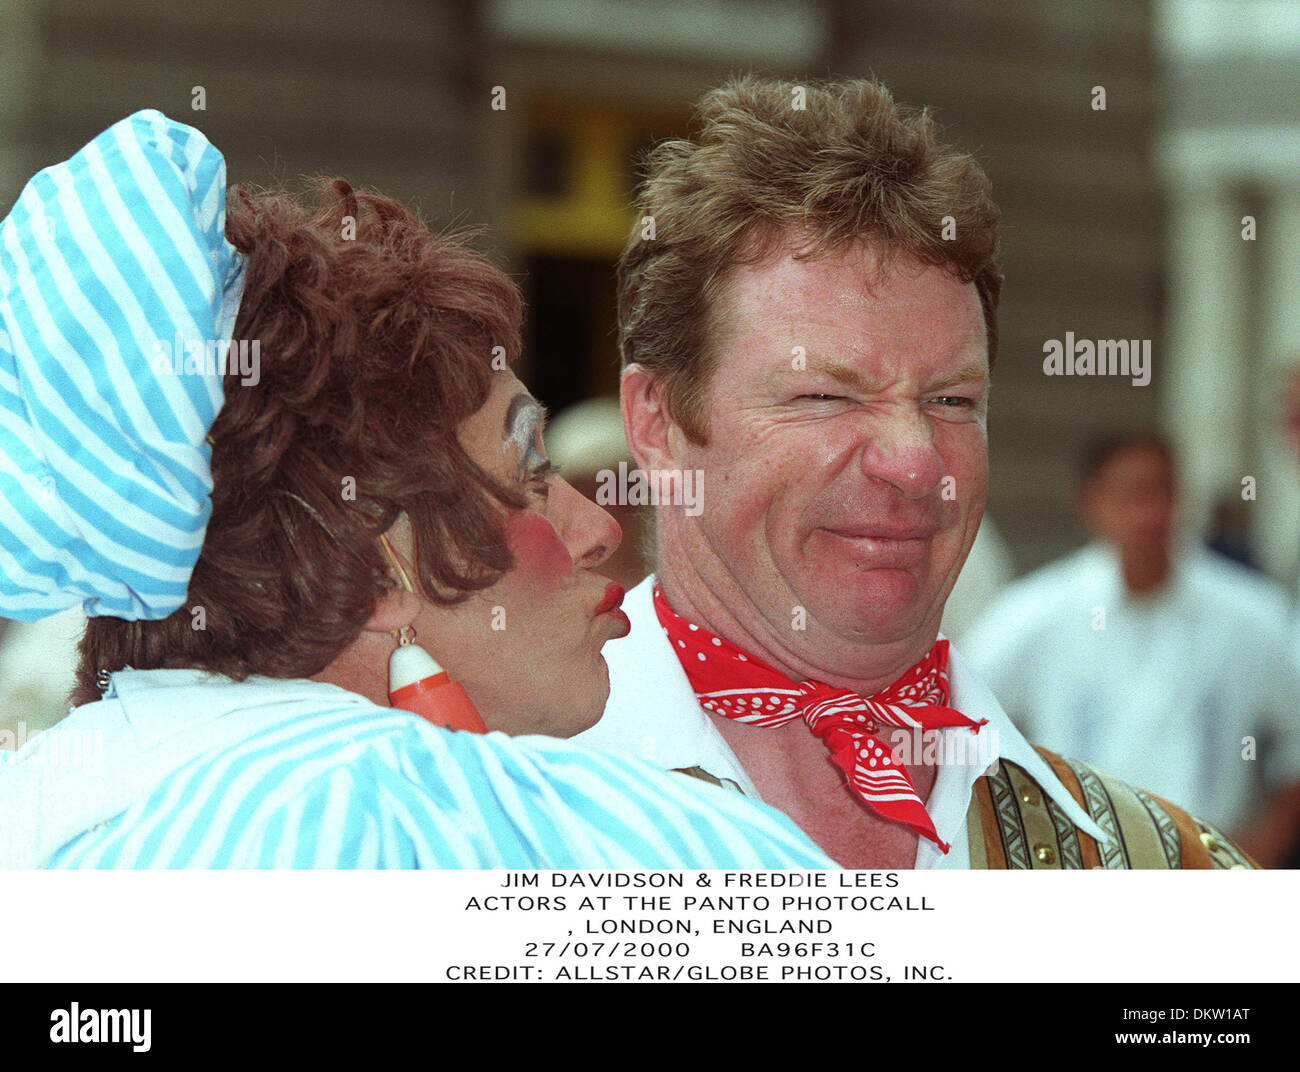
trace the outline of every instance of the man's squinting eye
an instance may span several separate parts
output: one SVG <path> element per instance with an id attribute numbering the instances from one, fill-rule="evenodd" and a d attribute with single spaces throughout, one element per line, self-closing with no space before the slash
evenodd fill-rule
<path id="1" fill-rule="evenodd" d="M 945 406 L 955 407 L 964 406 L 973 406 L 977 403 L 975 399 L 962 396 L 938 396 L 929 400 Z M 808 394 L 797 396 L 796 401 L 807 400 L 822 402 L 835 401 L 847 401 L 847 397 L 827 394 Z"/>
<path id="2" fill-rule="evenodd" d="M 936 396 L 929 399 L 930 403 L 936 404 L 943 408 L 960 409 L 976 409 L 979 404 L 979 399 L 965 396 Z M 796 396 L 794 402 L 805 401 L 824 404 L 828 403 L 851 402 L 851 398 L 831 394 L 812 393 Z"/>

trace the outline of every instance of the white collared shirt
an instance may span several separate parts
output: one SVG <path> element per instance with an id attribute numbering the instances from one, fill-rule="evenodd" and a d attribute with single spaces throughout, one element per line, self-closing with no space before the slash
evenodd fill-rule
<path id="1" fill-rule="evenodd" d="M 1074 757 L 1182 806 L 1226 830 L 1239 829 L 1263 803 L 1267 780 L 1275 790 L 1300 778 L 1300 683 L 1289 647 L 1285 594 L 1272 582 L 1202 548 L 1179 552 L 1167 583 L 1144 598 L 1127 593 L 1117 558 L 1104 546 L 1093 543 L 1009 586 L 962 638 L 968 662 L 995 689 L 1019 727 L 1050 749 Z"/>
<path id="2" fill-rule="evenodd" d="M 592 748 L 643 759 L 669 769 L 700 767 L 716 778 L 733 782 L 747 797 L 762 799 L 755 786 L 698 701 L 652 607 L 655 578 L 652 574 L 628 594 L 623 606 L 633 626 L 628 637 L 608 643 L 603 652 L 610 669 L 611 695 L 600 723 L 571 739 Z M 940 764 L 926 807 L 941 839 L 952 846 L 947 856 L 927 839 L 918 839 L 917 868 L 965 869 L 970 866 L 966 822 L 974 784 L 999 757 L 1021 766 L 1084 832 L 1099 840 L 1110 840 L 1077 803 L 1041 757 L 1016 729 L 989 690 L 971 671 L 959 654 L 952 650 L 949 669 L 953 706 L 975 721 L 989 720 L 979 734 L 981 748 L 951 747 L 946 735 L 970 736 L 968 729 L 945 729 L 945 747 L 960 761 Z"/>

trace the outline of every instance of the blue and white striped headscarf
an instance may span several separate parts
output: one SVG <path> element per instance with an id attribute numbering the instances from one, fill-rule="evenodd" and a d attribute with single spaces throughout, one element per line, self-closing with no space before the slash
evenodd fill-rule
<path id="1" fill-rule="evenodd" d="M 210 448 L 205 439 L 223 403 L 222 377 L 212 363 L 174 361 L 174 350 L 229 346 L 243 286 L 243 257 L 225 240 L 225 162 L 201 133 L 151 110 L 136 113 L 105 131 L 69 160 L 35 175 L 0 228 L 0 615 L 29 622 L 81 602 L 87 614 L 146 620 L 165 617 L 183 604 L 211 510 Z"/>

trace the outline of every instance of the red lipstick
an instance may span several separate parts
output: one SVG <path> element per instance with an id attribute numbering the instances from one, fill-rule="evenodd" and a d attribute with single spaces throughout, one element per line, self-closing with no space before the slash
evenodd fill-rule
<path id="1" fill-rule="evenodd" d="M 594 617 L 614 610 L 620 606 L 625 594 L 624 586 L 611 582 L 606 588 L 601 602 L 594 611 Z"/>

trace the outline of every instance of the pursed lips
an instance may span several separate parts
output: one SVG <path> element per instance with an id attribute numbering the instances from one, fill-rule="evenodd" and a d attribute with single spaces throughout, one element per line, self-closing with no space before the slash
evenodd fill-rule
<path id="1" fill-rule="evenodd" d="M 620 638 L 627 635 L 631 628 L 630 621 L 625 612 L 620 609 L 625 593 L 623 586 L 615 582 L 611 582 L 606 586 L 602 599 L 593 613 L 593 618 L 597 620 L 605 618 L 614 625 L 614 638 Z"/>
<path id="2" fill-rule="evenodd" d="M 594 610 L 594 616 L 609 612 L 621 606 L 625 593 L 623 586 L 611 581 L 606 587 L 601 601 Z"/>
<path id="3" fill-rule="evenodd" d="M 870 539 L 885 542 L 905 542 L 932 538 L 938 530 L 936 526 L 897 526 L 874 524 L 860 525 L 826 526 L 826 530 L 838 535 L 850 538 Z"/>
<path id="4" fill-rule="evenodd" d="M 867 525 L 827 527 L 822 530 L 856 556 L 865 556 L 871 566 L 878 568 L 903 567 L 916 564 L 929 548 L 929 542 L 939 531 L 933 527 Z"/>

